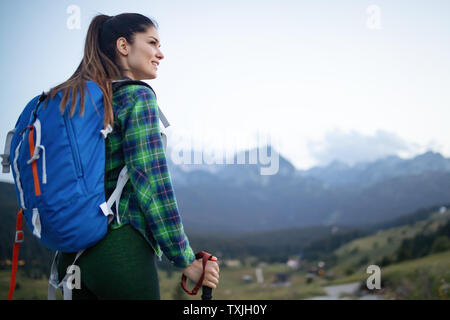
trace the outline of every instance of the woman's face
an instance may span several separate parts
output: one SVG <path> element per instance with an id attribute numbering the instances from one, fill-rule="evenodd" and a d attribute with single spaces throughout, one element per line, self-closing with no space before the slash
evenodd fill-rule
<path id="1" fill-rule="evenodd" d="M 120 61 L 125 70 L 124 75 L 129 77 L 134 80 L 153 79 L 157 78 L 157 71 L 159 63 L 164 57 L 160 49 L 160 42 L 157 30 L 153 26 L 148 28 L 145 32 L 136 33 L 134 36 L 134 40 L 133 44 L 128 43 L 125 38 L 119 38 L 116 43 Z"/>

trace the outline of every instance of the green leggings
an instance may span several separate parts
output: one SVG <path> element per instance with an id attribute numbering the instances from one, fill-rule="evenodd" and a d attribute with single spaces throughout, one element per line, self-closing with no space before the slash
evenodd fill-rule
<path id="1" fill-rule="evenodd" d="M 72 300 L 121 299 L 143 299 L 160 300 L 159 282 L 154 251 L 141 234 L 129 224 L 114 230 L 109 230 L 106 236 L 98 244 L 84 251 L 75 264 L 80 268 L 81 278 L 81 289 L 72 289 Z M 58 265 L 58 270 L 60 281 L 64 276 L 68 266 L 73 263 L 76 253 L 61 253 Z"/>

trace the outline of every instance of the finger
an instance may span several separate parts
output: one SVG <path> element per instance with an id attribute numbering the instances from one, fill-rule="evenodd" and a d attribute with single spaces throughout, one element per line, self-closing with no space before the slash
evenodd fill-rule
<path id="1" fill-rule="evenodd" d="M 206 280 L 205 279 L 202 285 L 205 286 L 209 287 L 213 289 L 216 289 L 216 284 L 214 282 Z"/>
<path id="2" fill-rule="evenodd" d="M 214 289 L 218 288 L 217 287 L 217 284 L 219 284 L 213 281 L 208 281 L 208 286 Z"/>
<path id="3" fill-rule="evenodd" d="M 219 278 L 212 275 L 210 275 L 205 279 L 208 281 L 212 282 L 217 285 L 219 282 Z"/>
<path id="4" fill-rule="evenodd" d="M 214 277 L 218 279 L 219 279 L 220 275 L 219 277 L 219 273 L 217 273 L 214 269 L 210 274 Z"/>
<path id="5" fill-rule="evenodd" d="M 204 281 L 205 282 L 212 282 L 216 284 L 218 283 L 219 279 L 215 276 L 213 274 L 209 273 L 210 274 L 205 274 Z"/>
<path id="6" fill-rule="evenodd" d="M 211 275 L 217 278 L 219 278 L 219 273 L 214 269 L 207 269 L 205 273 L 205 275 L 209 275 L 207 276 Z"/>
<path id="7" fill-rule="evenodd" d="M 207 266 L 207 268 L 210 268 L 216 271 L 216 272 L 220 272 L 219 265 L 215 262 L 209 262 Z"/>
<path id="8" fill-rule="evenodd" d="M 214 273 L 219 273 L 215 267 L 213 266 L 207 266 L 205 269 L 207 273 L 216 272 Z"/>

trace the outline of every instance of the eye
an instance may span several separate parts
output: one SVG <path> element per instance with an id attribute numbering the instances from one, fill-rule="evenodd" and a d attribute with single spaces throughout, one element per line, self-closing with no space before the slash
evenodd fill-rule
<path id="1" fill-rule="evenodd" d="M 152 41 L 150 42 L 148 43 L 150 44 L 154 44 L 155 45 L 158 43 L 156 41 Z M 157 47 L 159 48 L 162 46 L 160 45 Z"/>

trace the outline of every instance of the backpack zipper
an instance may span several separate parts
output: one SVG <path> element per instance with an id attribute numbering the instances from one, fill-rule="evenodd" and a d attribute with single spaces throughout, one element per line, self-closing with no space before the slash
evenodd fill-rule
<path id="1" fill-rule="evenodd" d="M 75 165 L 77 176 L 79 178 L 83 177 L 83 174 L 81 162 L 81 158 L 79 153 L 78 146 L 76 142 L 75 135 L 71 120 L 68 117 L 66 113 L 64 116 L 64 121 L 66 126 L 67 132 L 68 135 L 73 158 Z"/>

